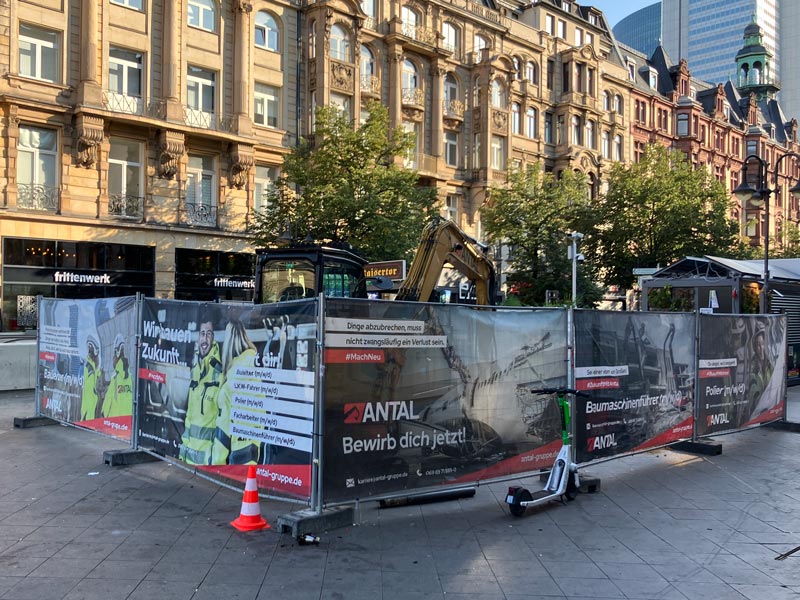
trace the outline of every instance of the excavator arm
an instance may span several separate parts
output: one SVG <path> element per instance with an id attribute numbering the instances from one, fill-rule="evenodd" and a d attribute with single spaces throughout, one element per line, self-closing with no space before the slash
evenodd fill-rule
<path id="1" fill-rule="evenodd" d="M 481 245 L 465 233 L 452 221 L 437 217 L 426 226 L 408 273 L 399 290 L 396 299 L 410 301 L 429 301 L 438 281 L 445 264 L 449 264 L 474 283 L 476 292 L 476 303 L 480 305 L 493 305 L 495 300 L 496 286 L 496 277 L 493 263 L 486 255 Z"/>

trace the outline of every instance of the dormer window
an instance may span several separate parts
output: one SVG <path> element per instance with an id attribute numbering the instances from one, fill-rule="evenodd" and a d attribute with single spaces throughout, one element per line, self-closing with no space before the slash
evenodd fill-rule
<path id="1" fill-rule="evenodd" d="M 649 70 L 649 86 L 653 89 L 657 89 L 658 85 L 658 73 L 652 66 Z"/>
<path id="2" fill-rule="evenodd" d="M 729 119 L 730 119 L 730 106 L 726 104 L 723 107 L 723 113 L 726 120 Z"/>
<path id="3" fill-rule="evenodd" d="M 627 62 L 628 80 L 631 81 L 635 81 L 636 69 L 636 64 L 634 61 L 628 60 Z"/>
<path id="4" fill-rule="evenodd" d="M 692 86 L 690 86 L 690 90 L 689 95 L 691 99 L 696 100 L 697 95 L 697 91 L 696 87 Z"/>

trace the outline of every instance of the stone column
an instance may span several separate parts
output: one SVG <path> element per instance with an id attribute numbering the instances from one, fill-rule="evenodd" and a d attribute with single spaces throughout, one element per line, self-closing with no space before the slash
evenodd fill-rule
<path id="1" fill-rule="evenodd" d="M 235 32 L 234 81 L 234 108 L 236 132 L 243 135 L 250 135 L 252 131 L 252 121 L 249 115 L 250 87 L 249 77 L 250 63 L 250 45 L 252 26 L 250 15 L 253 9 L 252 5 L 246 0 L 239 0 L 235 5 Z"/>
<path id="2" fill-rule="evenodd" d="M 442 156 L 443 152 L 443 104 L 444 100 L 443 93 L 443 81 L 446 71 L 444 64 L 433 64 L 432 85 L 431 116 L 431 135 L 432 155 L 438 157 Z"/>
<path id="3" fill-rule="evenodd" d="M 81 60 L 80 73 L 80 80 L 78 94 L 78 104 L 85 104 L 102 105 L 102 91 L 98 81 L 97 64 L 98 36 L 98 15 L 97 0 L 81 0 L 81 39 L 80 56 Z"/>
<path id="4" fill-rule="evenodd" d="M 165 115 L 167 120 L 183 122 L 183 108 L 180 102 L 179 82 L 185 78 L 180 77 L 180 39 L 181 23 L 178 17 L 179 11 L 177 4 L 178 0 L 164 0 L 164 10 L 162 60 L 162 93 L 166 108 Z"/>

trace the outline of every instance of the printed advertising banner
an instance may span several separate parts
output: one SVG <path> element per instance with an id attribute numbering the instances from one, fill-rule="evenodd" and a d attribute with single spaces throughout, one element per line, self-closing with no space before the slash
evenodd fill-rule
<path id="1" fill-rule="evenodd" d="M 693 424 L 695 351 L 695 318 L 693 314 L 664 313 L 638 313 L 607 311 L 575 311 L 576 352 L 575 357 L 575 387 L 587 395 L 576 397 L 574 410 L 576 458 L 579 463 L 663 445 L 691 437 Z"/>
<path id="2" fill-rule="evenodd" d="M 551 466 L 561 444 L 561 421 L 555 397 L 536 394 L 533 390 L 566 385 L 566 312 L 562 310 L 487 310 L 469 306 L 331 299 L 326 302 L 325 335 L 325 405 L 323 475 L 324 502 L 330 503 L 491 479 Z"/>
<path id="3" fill-rule="evenodd" d="M 57 420 L 72 423 L 126 441 L 131 441 L 133 392 L 133 376 L 136 328 L 136 297 L 76 300 L 41 298 L 38 333 L 39 345 L 38 393 L 41 415 Z"/>
<path id="4" fill-rule="evenodd" d="M 246 480 L 247 465 L 256 464 L 259 489 L 279 495 L 302 499 L 310 498 L 315 378 L 314 363 L 316 348 L 316 300 L 254 306 L 148 299 L 143 303 L 141 348 L 139 371 L 139 446 L 181 460 L 206 472 L 242 482 Z"/>
<path id="5" fill-rule="evenodd" d="M 697 435 L 701 436 L 745 427 L 782 418 L 786 389 L 787 368 L 786 353 L 786 317 L 782 315 L 767 316 L 753 315 L 700 315 L 700 350 L 698 375 L 699 391 Z"/>

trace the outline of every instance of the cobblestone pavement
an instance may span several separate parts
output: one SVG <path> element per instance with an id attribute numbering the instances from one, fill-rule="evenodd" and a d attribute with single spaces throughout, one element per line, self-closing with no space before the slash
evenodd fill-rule
<path id="1" fill-rule="evenodd" d="M 724 445 L 720 456 L 697 456 L 664 449 L 586 467 L 585 471 L 601 479 L 601 492 L 581 495 L 574 502 L 531 509 L 521 518 L 511 517 L 504 502 L 507 484 L 480 486 L 474 498 L 382 509 L 374 502 L 360 506 L 357 525 L 322 533 L 320 545 L 301 545 L 275 529 L 241 534 L 228 524 L 239 513 L 242 496 L 161 461 L 117 468 L 104 465 L 102 451 L 123 447 L 117 442 L 64 425 L 14 430 L 13 418 L 33 415 L 33 392 L 0 392 L 0 600 L 227 599 L 463 600 L 589 598 L 724 600 L 780 600 L 800 597 L 800 552 L 778 561 L 776 557 L 800 545 L 800 434 L 766 427 L 716 438 Z M 262 499 L 261 511 L 273 526 L 278 516 L 300 507 Z M 533 478 L 522 482 L 532 490 L 542 485 Z M 793 401 L 800 401 L 800 390 L 789 389 Z"/>

